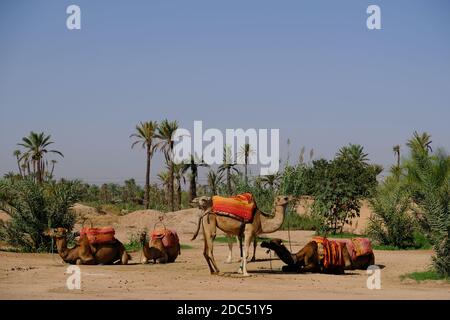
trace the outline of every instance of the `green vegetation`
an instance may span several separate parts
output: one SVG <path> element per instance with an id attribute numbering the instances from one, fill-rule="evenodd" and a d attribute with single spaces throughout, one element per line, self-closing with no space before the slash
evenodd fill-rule
<path id="1" fill-rule="evenodd" d="M 291 211 L 289 211 L 286 215 L 285 219 L 282 226 L 281 225 L 281 230 L 316 230 L 317 228 L 318 221 L 317 221 L 312 217 L 307 215 L 303 216 Z"/>
<path id="2" fill-rule="evenodd" d="M 414 238 L 415 222 L 411 214 L 411 203 L 410 196 L 405 187 L 394 178 L 390 177 L 379 186 L 375 195 L 370 200 L 370 204 L 375 214 L 370 219 L 367 232 L 369 236 L 383 246 L 401 248 L 415 247 Z"/>
<path id="3" fill-rule="evenodd" d="M 442 275 L 436 272 L 437 271 L 432 271 L 417 272 L 411 273 L 404 275 L 400 276 L 401 280 L 408 279 L 412 279 L 418 282 L 430 280 L 435 280 L 433 281 L 440 280 L 444 280 L 450 283 L 450 278 Z"/>
<path id="4" fill-rule="evenodd" d="M 6 180 L 0 180 L 0 209 L 8 212 L 13 219 L 0 226 L 0 239 L 21 250 L 27 252 L 32 252 L 49 251 L 51 247 L 51 239 L 42 233 L 48 228 L 63 227 L 72 230 L 75 222 L 75 215 L 68 209 L 79 199 L 81 192 L 80 183 L 76 181 L 52 182 L 36 182 L 31 179 L 27 179 L 16 181 Z"/>

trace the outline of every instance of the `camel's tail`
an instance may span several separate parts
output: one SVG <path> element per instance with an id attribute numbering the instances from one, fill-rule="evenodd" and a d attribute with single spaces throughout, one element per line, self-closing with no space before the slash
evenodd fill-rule
<path id="1" fill-rule="evenodd" d="M 195 240 L 197 237 L 199 233 L 203 218 L 203 216 L 204 215 L 200 216 L 198 222 L 196 232 L 195 231 L 193 238 L 192 236 L 191 241 Z"/>

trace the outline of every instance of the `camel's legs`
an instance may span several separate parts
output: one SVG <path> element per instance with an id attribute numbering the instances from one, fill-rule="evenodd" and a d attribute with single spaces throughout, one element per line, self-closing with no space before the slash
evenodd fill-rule
<path id="1" fill-rule="evenodd" d="M 215 223 L 215 219 L 210 219 L 204 218 L 203 224 L 204 247 L 204 257 L 208 264 L 211 274 L 216 274 L 220 272 L 215 262 L 213 254 L 213 241 L 216 235 L 215 234 L 216 227 Z M 210 220 L 209 222 L 206 220 Z"/>
<path id="2" fill-rule="evenodd" d="M 249 276 L 248 272 L 247 271 L 247 259 L 246 259 L 250 245 L 253 240 L 254 236 L 255 236 L 251 230 L 245 230 L 244 232 L 244 236 L 243 255 L 241 261 L 241 266 L 238 272 L 242 272 L 243 276 Z"/>
<path id="3" fill-rule="evenodd" d="M 256 260 L 256 252 L 257 242 L 257 238 L 255 235 L 253 242 L 253 256 L 250 261 L 253 262 L 257 261 Z"/>
<path id="4" fill-rule="evenodd" d="M 230 235 L 227 234 L 226 236 L 228 241 L 228 245 L 229 253 L 227 258 L 226 263 L 231 263 L 232 261 L 232 255 L 233 243 L 234 237 Z"/>

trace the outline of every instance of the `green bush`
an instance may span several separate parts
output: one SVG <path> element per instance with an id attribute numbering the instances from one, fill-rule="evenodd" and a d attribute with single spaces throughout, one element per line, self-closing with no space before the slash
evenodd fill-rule
<path id="1" fill-rule="evenodd" d="M 291 211 L 288 211 L 286 215 L 285 219 L 281 227 L 281 230 L 317 230 L 317 226 L 318 222 L 313 217 L 306 215 L 300 215 L 295 212 Z"/>
<path id="2" fill-rule="evenodd" d="M 388 179 L 383 184 L 379 186 L 374 196 L 369 201 L 374 213 L 370 218 L 367 230 L 367 234 L 379 244 L 385 246 L 391 246 L 401 248 L 413 247 L 416 245 L 414 239 L 415 225 L 414 220 L 411 214 L 411 202 L 409 192 L 398 182 L 394 179 Z"/>
<path id="3" fill-rule="evenodd" d="M 51 239 L 42 233 L 48 228 L 62 227 L 72 230 L 75 223 L 75 214 L 69 209 L 79 198 L 81 192 L 80 183 L 76 181 L 52 182 L 45 182 L 40 184 L 26 178 L 25 180 L 13 181 L 4 180 L 0 181 L 0 208 L 10 214 L 12 219 L 6 223 L 1 228 L 1 236 L 5 242 L 26 252 L 32 252 L 49 251 L 51 247 Z"/>

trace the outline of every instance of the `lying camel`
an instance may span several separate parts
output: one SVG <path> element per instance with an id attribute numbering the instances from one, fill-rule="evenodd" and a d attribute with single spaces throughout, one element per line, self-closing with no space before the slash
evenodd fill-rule
<path id="1" fill-rule="evenodd" d="M 129 259 L 131 259 L 130 255 L 126 252 L 124 245 L 117 238 L 114 243 L 100 244 L 90 244 L 86 235 L 80 236 L 77 244 L 72 248 L 67 248 L 67 240 L 68 230 L 65 228 L 52 228 L 44 232 L 44 235 L 51 237 L 55 239 L 58 252 L 61 258 L 67 263 L 80 265 L 109 264 L 113 264 L 117 262 L 121 264 L 127 264 Z"/>
<path id="2" fill-rule="evenodd" d="M 352 270 L 359 269 L 366 270 L 371 265 L 375 264 L 375 258 L 373 252 L 369 255 L 357 257 L 353 261 L 348 251 L 346 245 L 342 246 L 343 257 L 345 264 L 344 266 L 337 266 L 326 269 L 324 268 L 319 246 L 316 241 L 312 241 L 306 244 L 301 250 L 294 254 L 291 253 L 284 245 L 281 239 L 272 239 L 269 241 L 264 241 L 261 243 L 261 247 L 273 250 L 282 261 L 288 265 L 282 267 L 282 271 L 287 272 L 310 272 L 333 273 L 340 274 L 344 273 L 344 270 Z"/>
<path id="3" fill-rule="evenodd" d="M 212 211 L 212 197 L 203 196 L 195 199 L 190 203 L 201 209 L 203 213 L 199 219 L 196 231 L 192 239 L 193 241 L 197 236 L 201 226 L 203 227 L 204 245 L 204 256 L 210 270 L 211 274 L 217 274 L 220 272 L 215 261 L 213 253 L 213 241 L 216 236 L 216 229 L 218 228 L 228 234 L 239 236 L 243 234 L 244 238 L 243 252 L 241 258 L 241 264 L 238 272 L 245 276 L 249 276 L 247 269 L 247 259 L 242 259 L 242 257 L 247 257 L 248 249 L 251 243 L 258 234 L 267 233 L 272 233 L 278 230 L 283 223 L 285 215 L 286 208 L 290 200 L 288 196 L 279 196 L 275 198 L 273 210 L 275 214 L 271 215 L 262 212 L 256 208 L 252 222 L 243 224 L 241 221 L 229 216 L 219 215 Z"/>
<path id="4" fill-rule="evenodd" d="M 178 242 L 177 245 L 167 248 L 163 244 L 162 238 L 154 238 L 147 242 L 147 235 L 145 231 L 141 235 L 140 240 L 143 247 L 143 251 L 144 257 L 142 261 L 143 264 L 148 263 L 149 260 L 153 260 L 154 263 L 158 262 L 161 263 L 171 263 L 175 261 L 179 254 L 181 254 L 180 245 Z"/>

